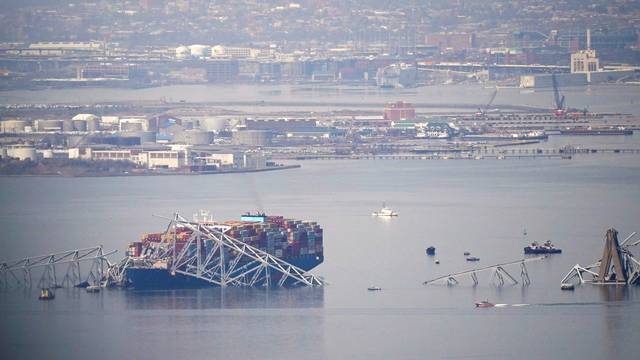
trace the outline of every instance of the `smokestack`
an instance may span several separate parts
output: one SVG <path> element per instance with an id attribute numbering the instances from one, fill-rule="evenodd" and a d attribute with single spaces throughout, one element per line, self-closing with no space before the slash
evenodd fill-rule
<path id="1" fill-rule="evenodd" d="M 590 29 L 587 29 L 586 36 L 587 46 L 587 50 L 591 50 L 591 34 Z"/>

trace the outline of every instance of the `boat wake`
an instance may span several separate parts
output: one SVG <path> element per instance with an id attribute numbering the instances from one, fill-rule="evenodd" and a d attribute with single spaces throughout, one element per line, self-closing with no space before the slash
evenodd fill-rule
<path id="1" fill-rule="evenodd" d="M 505 307 L 520 307 L 531 306 L 531 304 L 495 304 L 494 307 L 500 307 L 498 308 Z"/>

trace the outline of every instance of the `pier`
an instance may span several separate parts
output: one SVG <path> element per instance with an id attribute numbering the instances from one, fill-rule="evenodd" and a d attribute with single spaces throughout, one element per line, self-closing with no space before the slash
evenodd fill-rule
<path id="1" fill-rule="evenodd" d="M 501 160 L 508 159 L 569 159 L 577 155 L 613 154 L 620 155 L 640 155 L 640 148 L 574 148 L 570 147 L 558 148 L 512 148 L 506 149 L 500 146 L 485 146 L 471 149 L 441 148 L 415 150 L 417 153 L 375 154 L 310 154 L 306 153 L 290 154 L 274 154 L 273 158 L 281 160 L 392 160 L 400 161 L 405 160 L 452 160 L 456 159 L 467 160 L 497 159 Z M 514 143 L 508 146 L 516 146 Z"/>

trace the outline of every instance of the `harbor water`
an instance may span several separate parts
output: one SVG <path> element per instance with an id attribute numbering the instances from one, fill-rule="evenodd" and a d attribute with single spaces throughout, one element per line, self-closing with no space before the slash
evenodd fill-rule
<path id="1" fill-rule="evenodd" d="M 324 112 L 348 109 L 382 112 L 383 104 L 390 101 L 404 101 L 416 104 L 418 113 L 467 112 L 476 112 L 479 107 L 484 107 L 490 99 L 495 88 L 481 85 L 432 86 L 404 89 L 381 89 L 371 86 L 300 84 L 263 85 L 247 84 L 227 84 L 223 85 L 205 84 L 199 85 L 176 85 L 138 89 L 98 88 L 80 88 L 0 91 L 0 104 L 66 104 L 159 103 L 162 99 L 187 108 L 192 103 L 211 103 L 219 108 L 254 113 L 274 113 L 296 111 Z M 566 97 L 567 107 L 603 113 L 627 113 L 639 115 L 638 99 L 640 95 L 640 87 L 635 85 L 601 85 L 586 87 L 569 87 L 560 89 Z M 555 107 L 552 88 L 524 89 L 512 87 L 499 89 L 492 107 L 508 107 L 514 105 L 542 109 L 551 109 Z"/>
<path id="2" fill-rule="evenodd" d="M 37 301 L 38 289 L 0 290 L 0 359 L 63 358 L 67 359 L 110 358 L 159 359 L 163 358 L 404 359 L 444 358 L 515 359 L 602 359 L 632 358 L 640 352 L 640 289 L 583 285 L 572 292 L 560 290 L 560 281 L 574 264 L 588 265 L 601 257 L 606 229 L 615 227 L 622 238 L 638 229 L 640 190 L 640 155 L 634 154 L 577 155 L 571 160 L 541 159 L 462 161 L 304 161 L 300 169 L 273 172 L 201 176 L 78 178 L 0 177 L 0 253 L 3 260 L 97 245 L 120 250 L 113 258 L 121 257 L 127 244 L 146 232 L 163 231 L 166 221 L 153 215 L 171 216 L 176 211 L 189 217 L 201 208 L 211 210 L 217 220 L 236 219 L 247 210 L 263 210 L 267 213 L 317 221 L 324 228 L 324 263 L 313 271 L 329 282 L 325 288 L 279 289 L 214 289 L 159 291 L 106 290 L 93 295 L 78 289 L 57 289 L 55 301 Z M 459 271 L 523 258 L 523 247 L 532 241 L 552 240 L 564 252 L 527 265 L 532 284 L 496 287 L 490 283 L 490 272 L 479 275 L 479 284 L 474 287 L 470 279 L 462 279 L 458 286 L 422 285 L 425 280 Z M 390 219 L 372 217 L 370 212 L 379 210 L 383 201 L 400 215 Z M 507 306 L 486 309 L 475 309 L 474 302 L 484 299 Z M 465 262 L 465 250 L 481 259 L 477 264 Z M 624 140 L 637 148 L 640 138 L 636 134 Z M 437 247 L 435 257 L 425 256 L 427 246 Z M 519 267 L 506 268 L 519 280 Z M 600 138 L 596 141 L 616 144 L 616 139 Z M 382 287 L 382 291 L 366 291 L 371 285 Z"/>

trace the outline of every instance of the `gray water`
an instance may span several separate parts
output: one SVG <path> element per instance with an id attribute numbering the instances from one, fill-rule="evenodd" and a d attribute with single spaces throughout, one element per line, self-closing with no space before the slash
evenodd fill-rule
<path id="1" fill-rule="evenodd" d="M 218 220 L 234 219 L 247 210 L 262 209 L 269 213 L 318 221 L 325 230 L 325 262 L 313 271 L 330 282 L 325 288 L 277 290 L 249 289 L 213 289 L 146 292 L 111 290 L 92 295 L 76 289 L 59 289 L 53 302 L 38 302 L 36 291 L 0 291 L 0 358 L 119 358 L 152 359 L 179 358 L 385 359 L 462 358 L 499 359 L 605 359 L 634 358 L 640 350 L 640 289 L 583 285 L 571 293 L 559 289 L 560 279 L 576 263 L 586 265 L 600 258 L 605 231 L 613 226 L 624 236 L 639 229 L 640 159 L 639 155 L 580 155 L 571 160 L 396 161 L 306 161 L 300 169 L 254 174 L 112 178 L 0 178 L 0 258 L 7 259 L 99 244 L 121 251 L 144 232 L 161 231 L 167 222 L 151 214 L 170 216 L 175 210 L 188 216 L 200 209 L 211 209 Z M 522 258 L 522 248 L 531 240 L 553 240 L 564 252 L 527 265 L 533 284 L 497 287 L 490 284 L 489 273 L 480 276 L 480 284 L 474 288 L 467 278 L 457 287 L 421 284 L 425 280 L 453 272 Z M 387 220 L 369 216 L 385 201 L 401 216 Z M 501 304 L 523 304 L 527 306 L 475 309 L 474 302 L 486 299 Z M 430 244 L 437 248 L 438 266 L 423 251 Z M 482 259 L 478 264 L 467 264 L 463 252 L 468 250 Z M 365 290 L 371 284 L 384 288 L 379 293 Z M 519 278 L 519 268 L 507 268 Z"/>
<path id="2" fill-rule="evenodd" d="M 301 85 L 207 84 L 205 85 L 176 85 L 143 89 L 85 88 L 0 91 L 0 104 L 52 104 L 59 103 L 82 104 L 139 101 L 150 101 L 159 102 L 162 98 L 173 102 L 184 101 L 188 103 L 211 102 L 219 103 L 221 108 L 257 113 L 279 111 L 329 111 L 347 108 L 351 110 L 358 109 L 360 104 L 376 104 L 381 106 L 387 101 L 404 101 L 419 104 L 429 104 L 432 108 L 420 108 L 418 112 L 444 112 L 476 111 L 475 107 L 487 104 L 495 88 L 475 85 L 429 86 L 411 89 L 381 89 L 369 86 Z M 566 103 L 568 107 L 604 113 L 629 113 L 640 115 L 639 105 L 640 87 L 631 85 L 599 85 L 597 86 L 569 87 L 561 89 L 561 93 L 566 96 Z M 493 105 L 519 105 L 547 109 L 555 108 L 552 89 L 540 89 L 500 88 Z M 243 104 L 238 102 L 260 102 L 275 103 L 277 107 Z M 472 107 L 464 109 L 452 109 L 451 104 L 464 104 Z M 304 102 L 304 106 L 277 105 L 279 103 L 290 104 Z M 377 108 L 368 106 L 364 109 L 373 110 Z M 348 106 L 334 103 L 350 104 Z"/>

